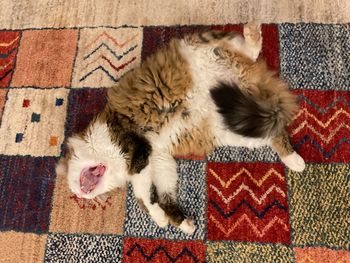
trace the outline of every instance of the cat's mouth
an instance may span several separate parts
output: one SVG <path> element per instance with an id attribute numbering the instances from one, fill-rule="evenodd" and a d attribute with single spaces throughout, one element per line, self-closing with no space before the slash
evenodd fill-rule
<path id="1" fill-rule="evenodd" d="M 105 172 L 107 167 L 103 164 L 97 164 L 99 165 L 90 166 L 85 168 L 81 171 L 80 178 L 80 188 L 83 193 L 88 194 L 95 189 Z"/>

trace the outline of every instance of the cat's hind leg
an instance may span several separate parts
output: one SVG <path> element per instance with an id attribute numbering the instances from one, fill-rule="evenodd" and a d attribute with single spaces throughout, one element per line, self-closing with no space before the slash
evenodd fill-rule
<path id="1" fill-rule="evenodd" d="M 156 198 L 155 202 L 159 203 L 159 205 L 165 212 L 169 219 L 171 224 L 177 227 L 184 232 L 188 234 L 192 234 L 195 230 L 194 222 L 192 219 L 186 218 L 178 203 L 177 198 L 177 193 L 178 177 L 176 163 L 175 159 L 167 152 L 162 152 L 152 157 L 152 161 L 154 165 L 153 179 L 153 183 L 156 189 Z"/>
<path id="2" fill-rule="evenodd" d="M 278 136 L 271 139 L 253 138 L 243 137 L 234 133 L 227 129 L 217 129 L 216 132 L 216 144 L 219 146 L 241 146 L 251 148 L 256 148 L 267 145 L 271 146 L 273 150 L 277 153 L 283 163 L 290 169 L 294 171 L 300 172 L 305 169 L 305 163 L 303 159 L 299 154 L 295 152 L 290 142 L 288 134 L 285 130 Z"/>
<path id="3" fill-rule="evenodd" d="M 169 222 L 169 219 L 164 210 L 160 207 L 158 203 L 153 203 L 151 199 L 152 181 L 151 175 L 152 171 L 151 164 L 148 164 L 140 173 L 132 175 L 131 180 L 130 180 L 132 184 L 134 193 L 137 201 L 139 205 L 144 211 L 148 212 L 150 216 L 155 222 L 158 226 L 163 228 L 167 226 Z"/>
<path id="4" fill-rule="evenodd" d="M 281 135 L 277 136 L 271 140 L 271 147 L 276 151 L 280 158 L 283 163 L 290 169 L 297 172 L 302 172 L 305 168 L 305 162 L 301 156 L 297 153 L 294 150 L 290 142 L 289 136 L 288 135 L 286 131 L 284 131 Z"/>

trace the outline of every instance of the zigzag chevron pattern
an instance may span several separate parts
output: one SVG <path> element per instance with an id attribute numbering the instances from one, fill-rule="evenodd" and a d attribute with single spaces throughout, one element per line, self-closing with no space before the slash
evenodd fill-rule
<path id="1" fill-rule="evenodd" d="M 333 101 L 326 106 L 324 107 L 322 107 L 312 101 L 302 94 L 298 96 L 299 101 L 302 102 L 303 100 L 312 107 L 317 110 L 317 112 L 323 115 L 329 111 L 329 110 L 334 108 L 335 106 L 340 104 L 341 103 L 345 104 L 344 105 L 349 107 L 350 105 L 350 100 L 343 97 L 337 97 L 333 99 Z"/>
<path id="2" fill-rule="evenodd" d="M 289 129 L 295 147 L 307 161 L 316 162 L 350 162 L 350 106 L 350 93 L 339 91 L 311 91 L 295 91 L 299 98 L 301 108 Z M 334 98 L 330 102 L 328 98 Z"/>
<path id="3" fill-rule="evenodd" d="M 115 84 L 124 73 L 137 65 L 140 61 L 140 56 L 142 40 L 142 34 L 139 29 L 122 27 L 123 28 L 116 29 L 102 28 L 98 29 L 82 30 L 80 34 L 78 53 L 75 64 L 76 68 L 74 72 L 73 82 L 73 86 L 80 87 L 109 87 Z"/>
<path id="4" fill-rule="evenodd" d="M 243 183 L 239 186 L 239 188 L 235 190 L 235 192 L 227 197 L 225 197 L 223 193 L 216 187 L 213 185 L 209 185 L 210 188 L 215 191 L 225 204 L 228 204 L 238 196 L 243 190 L 247 191 L 249 195 L 254 201 L 260 205 L 263 204 L 267 197 L 274 191 L 281 195 L 282 197 L 286 197 L 286 195 L 280 188 L 275 185 L 273 185 L 265 192 L 259 197 L 255 194 L 253 190 Z"/>
<path id="5" fill-rule="evenodd" d="M 253 213 L 260 219 L 264 217 L 267 212 L 275 206 L 282 210 L 287 211 L 287 208 L 279 203 L 278 200 L 274 200 L 274 202 L 265 207 L 261 212 L 257 211 L 250 203 L 243 199 L 240 203 L 229 212 L 228 213 L 224 212 L 224 211 L 215 201 L 211 200 L 209 201 L 212 206 L 219 212 L 221 216 L 227 219 L 234 215 L 239 209 L 240 207 L 244 205 Z"/>
<path id="6" fill-rule="evenodd" d="M 303 109 L 299 111 L 299 112 L 295 118 L 297 120 L 298 118 L 309 119 L 310 119 L 316 122 L 320 127 L 325 128 L 329 128 L 329 126 L 333 121 L 338 119 L 341 117 L 348 119 L 350 118 L 350 114 L 345 110 L 342 108 L 336 111 L 333 115 L 329 116 L 328 120 L 325 122 L 324 122 L 320 120 L 315 116 L 308 111 L 307 109 L 303 108 Z"/>
<path id="7" fill-rule="evenodd" d="M 1 32 L 0 35 L 0 87 L 4 87 L 8 86 L 13 70 L 14 65 L 18 47 L 20 37 L 20 33 L 18 32 Z"/>
<path id="8" fill-rule="evenodd" d="M 101 39 L 106 38 L 112 41 L 112 43 L 116 46 L 120 48 L 124 47 L 124 46 L 136 38 L 138 35 L 136 34 L 133 36 L 127 39 L 123 42 L 119 43 L 120 42 L 111 36 L 105 31 L 102 32 L 104 33 L 99 34 L 95 39 L 85 46 L 85 49 L 87 49 L 94 45 L 97 41 Z"/>
<path id="9" fill-rule="evenodd" d="M 270 177 L 274 175 L 279 179 L 282 181 L 284 181 L 284 177 L 274 169 L 272 167 L 260 180 L 256 180 L 252 175 L 247 169 L 243 167 L 239 172 L 233 175 L 232 176 L 227 182 L 223 181 L 220 177 L 214 170 L 210 169 L 209 170 L 209 171 L 213 177 L 215 177 L 220 183 L 222 187 L 227 188 L 231 185 L 231 183 L 244 174 L 245 174 L 259 187 Z"/>
<path id="10" fill-rule="evenodd" d="M 346 138 L 342 138 L 342 139 L 338 141 L 336 145 L 328 151 L 323 148 L 318 142 L 316 142 L 318 141 L 307 135 L 305 135 L 300 141 L 295 144 L 295 148 L 298 149 L 302 146 L 307 143 L 309 143 L 315 148 L 321 152 L 323 156 L 327 159 L 330 159 L 337 151 L 343 144 L 349 144 L 350 142 L 350 140 Z M 346 156 L 347 155 L 343 156 L 346 157 Z"/>
<path id="11" fill-rule="evenodd" d="M 113 76 L 109 71 L 102 66 L 98 66 L 98 67 L 89 72 L 80 79 L 80 81 L 82 81 L 89 77 L 90 75 L 94 74 L 95 71 L 102 70 L 109 78 L 115 82 L 117 82 L 118 79 Z M 117 72 L 122 69 L 126 66 L 132 62 L 137 58 L 135 57 L 133 57 L 133 58 L 125 63 L 120 65 L 119 67 L 115 67 L 109 60 L 107 60 L 111 67 L 117 71 Z M 104 58 L 104 56 L 100 56 L 103 58 Z"/>
<path id="12" fill-rule="evenodd" d="M 203 242 L 199 241 L 188 241 L 184 242 L 172 241 L 158 240 L 135 238 L 127 238 L 124 242 L 124 247 L 123 256 L 124 262 L 193 262 L 197 263 L 201 262 L 205 262 L 205 246 Z"/>
<path id="13" fill-rule="evenodd" d="M 88 59 L 89 58 L 98 51 L 101 50 L 103 52 L 102 48 L 104 47 L 108 51 L 109 51 L 111 55 L 113 55 L 118 61 L 120 60 L 129 53 L 134 50 L 137 46 L 138 45 L 135 45 L 131 47 L 127 50 L 120 54 L 118 54 L 110 47 L 105 43 L 102 43 L 96 48 L 88 54 L 84 56 L 84 60 Z"/>
<path id="14" fill-rule="evenodd" d="M 264 237 L 267 233 L 275 224 L 279 224 L 282 228 L 284 230 L 289 233 L 289 229 L 288 227 L 280 217 L 274 216 L 260 231 L 258 228 L 251 220 L 248 216 L 247 214 L 243 214 L 231 227 L 227 228 L 227 226 L 220 223 L 221 220 L 217 220 L 213 215 L 210 215 L 209 220 L 211 220 L 223 234 L 227 237 L 237 228 L 246 223 L 246 227 L 247 227 L 252 230 L 253 230 L 254 234 L 259 237 Z"/>
<path id="15" fill-rule="evenodd" d="M 296 128 L 292 131 L 292 136 L 297 134 L 303 129 L 308 129 L 318 136 L 320 139 L 328 144 L 334 137 L 334 136 L 338 134 L 341 129 L 345 129 L 348 133 L 350 130 L 350 126 L 344 123 L 339 124 L 341 125 L 336 126 L 336 128 L 331 130 L 328 134 L 329 135 L 324 135 L 320 132 L 315 129 L 314 126 L 310 125 L 307 121 L 304 121 Z"/>
<path id="16" fill-rule="evenodd" d="M 275 242 L 290 243 L 287 197 L 286 192 L 287 192 L 283 166 L 279 164 L 247 163 L 208 163 L 207 168 L 208 173 L 207 177 L 208 201 L 207 207 L 208 229 L 208 239 L 218 240 L 222 239 L 244 241 Z"/>
<path id="17" fill-rule="evenodd" d="M 13 45 L 19 38 L 19 35 L 17 36 L 13 39 L 7 42 L 5 41 L 0 43 L 0 48 L 8 48 L 8 47 Z"/>

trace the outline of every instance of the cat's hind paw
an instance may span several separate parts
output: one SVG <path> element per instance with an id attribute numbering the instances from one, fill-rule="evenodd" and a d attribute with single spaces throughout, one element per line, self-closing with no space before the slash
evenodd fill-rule
<path id="1" fill-rule="evenodd" d="M 151 217 L 160 228 L 164 228 L 168 225 L 169 221 L 169 219 L 162 208 L 157 204 L 159 203 L 156 203 L 152 205 L 151 209 L 149 209 L 149 213 Z"/>
<path id="2" fill-rule="evenodd" d="M 281 161 L 290 169 L 297 172 L 302 172 L 305 168 L 305 162 L 303 158 L 297 153 L 294 151 L 293 153 L 285 157 L 281 158 Z"/>
<path id="3" fill-rule="evenodd" d="M 262 40 L 261 29 L 261 25 L 255 22 L 250 22 L 244 25 L 243 33 L 246 40 L 247 41 L 251 44 L 260 45 Z"/>
<path id="4" fill-rule="evenodd" d="M 181 231 L 189 235 L 192 235 L 194 233 L 195 229 L 196 229 L 194 224 L 194 220 L 190 219 L 186 219 L 184 220 L 183 220 L 181 224 L 178 227 Z"/>

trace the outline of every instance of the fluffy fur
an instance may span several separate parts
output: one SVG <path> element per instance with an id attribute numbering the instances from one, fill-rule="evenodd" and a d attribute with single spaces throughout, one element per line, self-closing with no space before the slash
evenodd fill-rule
<path id="1" fill-rule="evenodd" d="M 107 106 L 91 123 L 83 133 L 68 139 L 68 151 L 66 156 L 61 159 L 57 172 L 67 174 L 69 185 L 73 192 L 83 198 L 92 198 L 124 185 L 127 180 L 131 182 L 137 200 L 159 226 L 164 227 L 170 222 L 185 232 L 191 234 L 195 229 L 193 221 L 185 217 L 177 203 L 176 194 L 178 178 L 175 161 L 172 155 L 193 153 L 206 154 L 216 146 L 225 145 L 255 147 L 270 145 L 275 149 L 287 166 L 293 170 L 300 171 L 304 169 L 304 163 L 301 157 L 293 151 L 284 128 L 294 114 L 296 104 L 285 83 L 273 75 L 262 61 L 256 62 L 260 51 L 262 41 L 259 27 L 251 24 L 244 27 L 244 38 L 236 34 L 221 32 L 207 32 L 187 36 L 183 39 L 173 39 L 168 46 L 149 58 L 138 68 L 126 74 L 115 87 L 109 89 Z M 255 115 L 264 123 L 258 132 L 251 129 L 252 121 L 256 122 Z M 95 166 L 105 168 L 89 182 Z M 151 190 L 153 184 L 156 188 L 157 200 L 151 200 Z M 242 100 L 254 105 L 247 109 L 243 107 Z M 220 102 L 224 96 L 232 99 L 232 108 L 229 101 Z M 215 94 L 221 83 L 225 83 L 219 94 Z M 232 93 L 239 93 L 239 100 L 232 98 Z M 89 191 L 84 190 L 84 183 L 89 185 Z M 91 170 L 88 176 L 84 173 Z"/>

